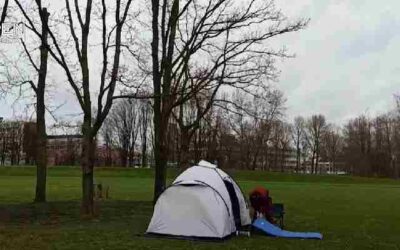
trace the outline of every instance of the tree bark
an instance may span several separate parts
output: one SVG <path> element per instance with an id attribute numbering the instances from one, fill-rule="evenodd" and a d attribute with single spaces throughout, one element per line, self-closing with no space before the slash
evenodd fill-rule
<path id="1" fill-rule="evenodd" d="M 314 166 L 315 155 L 315 151 L 314 149 L 312 153 L 311 166 L 311 174 L 314 174 L 315 171 Z"/>
<path id="2" fill-rule="evenodd" d="M 203 144 L 202 137 L 203 136 L 202 132 L 202 128 L 200 128 L 197 132 L 195 143 L 194 155 L 194 159 L 196 163 L 200 161 L 201 157 L 201 148 Z"/>
<path id="3" fill-rule="evenodd" d="M 47 40 L 48 36 L 48 31 L 47 27 L 49 14 L 45 8 L 41 11 L 42 27 L 42 31 L 40 53 L 40 66 L 39 73 L 38 82 L 36 90 L 36 111 L 37 119 L 36 123 L 37 141 L 36 154 L 37 174 L 36 185 L 35 202 L 46 202 L 46 189 L 47 167 L 47 136 L 46 132 L 45 111 L 45 91 L 47 71 L 48 53 L 48 44 Z"/>
<path id="4" fill-rule="evenodd" d="M 185 128 L 186 127 L 181 127 L 181 137 L 180 154 L 180 158 L 179 165 L 178 163 L 179 168 L 183 169 L 188 167 L 190 163 L 190 144 L 191 138 L 189 129 Z"/>
<path id="5" fill-rule="evenodd" d="M 179 17 L 179 0 L 174 0 L 172 4 L 170 16 L 167 28 L 169 32 L 168 41 L 168 45 L 166 42 L 167 36 L 163 32 L 164 42 L 163 47 L 163 56 L 161 61 L 162 71 L 161 75 L 159 64 L 160 63 L 159 56 L 159 7 L 160 5 L 159 0 L 152 0 L 152 32 L 153 36 L 152 41 L 153 85 L 155 97 L 154 102 L 154 122 L 155 144 L 154 150 L 156 169 L 154 191 L 154 203 L 158 198 L 158 197 L 166 187 L 166 165 L 168 158 L 167 135 L 168 123 L 172 108 L 173 97 L 170 96 L 172 79 L 173 60 L 175 44 L 176 29 Z M 165 16 L 163 15 L 162 26 L 162 30 L 165 31 Z M 163 7 L 166 11 L 166 0 Z"/>
<path id="6" fill-rule="evenodd" d="M 282 149 L 281 158 L 281 172 L 283 173 L 285 170 L 285 161 L 286 157 L 285 155 L 286 149 L 284 148 Z"/>
<path id="7" fill-rule="evenodd" d="M 319 159 L 319 153 L 320 149 L 319 147 L 319 143 L 318 141 L 316 148 L 316 158 L 315 169 L 315 173 L 317 174 L 321 174 L 321 169 L 319 167 L 319 163 L 318 165 Z"/>
<path id="8" fill-rule="evenodd" d="M 257 167 L 257 165 L 258 167 L 257 162 L 259 151 L 257 146 L 256 152 L 254 154 L 252 165 L 252 169 L 255 170 L 256 170 Z"/>
<path id="9" fill-rule="evenodd" d="M 142 137 L 142 153 L 141 162 L 142 168 L 143 168 L 147 166 L 147 136 L 146 133 L 144 137 Z"/>
<path id="10" fill-rule="evenodd" d="M 158 21 L 159 17 L 159 0 L 152 0 L 152 41 L 151 45 L 152 49 L 152 66 L 153 76 L 154 100 L 154 114 L 153 118 L 154 126 L 154 148 L 155 168 L 154 191 L 153 201 L 155 205 L 155 203 L 165 187 L 166 181 L 166 171 L 165 167 L 166 161 L 164 160 L 165 148 L 163 144 L 163 139 L 164 135 L 162 126 L 161 105 L 161 76 L 159 68 L 159 25 Z"/>
<path id="11" fill-rule="evenodd" d="M 168 149 L 165 144 L 166 136 L 165 129 L 161 127 L 167 126 L 163 124 L 162 119 L 157 120 L 156 116 L 154 117 L 155 123 L 154 121 L 155 131 L 155 143 L 154 147 L 155 147 L 154 151 L 155 161 L 155 172 L 154 195 L 154 200 L 153 198 L 154 205 L 157 200 L 160 194 L 162 193 L 166 186 L 166 174 L 167 152 Z M 155 114 L 157 113 L 155 109 Z"/>
<path id="12" fill-rule="evenodd" d="M 128 153 L 127 149 L 123 148 L 119 150 L 121 151 L 119 153 L 120 157 L 121 165 L 123 167 L 127 167 L 128 159 Z"/>
<path id="13" fill-rule="evenodd" d="M 145 106 L 143 106 L 141 110 L 142 122 L 141 127 L 141 133 L 142 149 L 141 162 L 142 168 L 146 167 L 147 165 L 147 136 L 148 126 L 149 118 L 148 120 L 149 113 L 148 104 L 145 104 Z"/>
<path id="14" fill-rule="evenodd" d="M 300 139 L 298 135 L 296 145 L 296 173 L 300 172 L 299 171 L 300 163 L 301 152 L 300 145 Z"/>
<path id="15" fill-rule="evenodd" d="M 9 2 L 9 0 L 5 0 L 1 13 L 0 18 L 0 38 L 3 33 L 2 29 L 3 25 L 4 22 L 7 15 L 7 11 Z"/>
<path id="16" fill-rule="evenodd" d="M 2 151 L 1 156 L 1 165 L 5 165 L 6 148 L 6 140 L 4 137 L 3 139 Z"/>
<path id="17" fill-rule="evenodd" d="M 94 184 L 93 179 L 93 173 L 95 158 L 95 143 L 94 138 L 89 134 L 91 133 L 84 132 L 82 142 L 82 178 L 82 205 L 81 210 L 82 214 L 90 216 L 94 215 L 94 203 L 93 199 L 94 195 L 93 184 Z M 85 128 L 88 124 L 84 124 Z"/>

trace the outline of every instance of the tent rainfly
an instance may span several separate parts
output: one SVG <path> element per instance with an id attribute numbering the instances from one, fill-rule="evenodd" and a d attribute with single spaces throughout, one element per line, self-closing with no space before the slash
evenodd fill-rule
<path id="1" fill-rule="evenodd" d="M 243 195 L 239 187 L 233 179 L 227 174 L 216 166 L 206 161 L 200 161 L 197 165 L 189 168 L 179 175 L 172 184 L 159 197 L 155 205 L 154 212 L 146 233 L 148 235 L 173 237 L 178 238 L 222 240 L 234 234 L 244 226 L 250 225 L 251 221 L 247 204 Z"/>

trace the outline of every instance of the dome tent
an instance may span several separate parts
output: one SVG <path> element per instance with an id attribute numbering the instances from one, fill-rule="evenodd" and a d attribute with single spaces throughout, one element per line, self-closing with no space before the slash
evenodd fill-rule
<path id="1" fill-rule="evenodd" d="M 171 185 L 159 197 L 155 205 L 154 212 L 146 233 L 148 235 L 167 236 L 172 237 L 198 239 L 224 239 L 230 236 L 240 229 L 240 227 L 250 225 L 251 222 L 248 207 L 244 197 L 239 187 L 233 179 L 227 174 L 216 166 L 206 161 L 200 161 L 197 165 L 189 168 L 179 175 Z"/>

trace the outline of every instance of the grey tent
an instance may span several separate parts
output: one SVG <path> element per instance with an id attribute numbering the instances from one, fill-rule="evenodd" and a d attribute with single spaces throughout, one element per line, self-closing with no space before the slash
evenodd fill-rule
<path id="1" fill-rule="evenodd" d="M 155 205 L 153 216 L 147 230 L 146 234 L 151 235 L 185 238 L 216 239 L 224 239 L 230 236 L 239 230 L 243 226 L 248 226 L 251 222 L 248 207 L 244 197 L 239 187 L 233 179 L 226 173 L 209 162 L 204 161 L 200 161 L 197 165 L 189 168 L 179 175 L 172 184 L 160 196 Z"/>

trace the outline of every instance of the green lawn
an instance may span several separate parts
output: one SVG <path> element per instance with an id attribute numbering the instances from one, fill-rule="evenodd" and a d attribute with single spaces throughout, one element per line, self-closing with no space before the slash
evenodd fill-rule
<path id="1" fill-rule="evenodd" d="M 256 185 L 263 185 L 269 188 L 276 202 L 283 202 L 286 207 L 286 229 L 296 231 L 321 231 L 325 237 L 323 241 L 309 240 L 280 239 L 261 236 L 237 237 L 222 243 L 212 243 L 146 238 L 141 236 L 146 228 L 152 213 L 151 201 L 152 197 L 153 174 L 151 170 L 96 169 L 96 181 L 111 185 L 111 200 L 96 203 L 99 214 L 97 219 L 90 221 L 80 219 L 79 214 L 80 184 L 80 168 L 53 168 L 49 170 L 48 189 L 48 205 L 35 205 L 31 203 L 34 193 L 35 169 L 31 167 L 21 168 L 8 168 L 0 167 L 0 249 L 208 249 L 341 249 L 400 249 L 400 183 L 390 179 L 374 179 L 347 177 L 290 175 L 274 173 L 252 172 L 242 172 L 236 171 L 231 173 L 246 193 Z M 170 171 L 169 175 L 172 179 L 177 171 Z"/>

